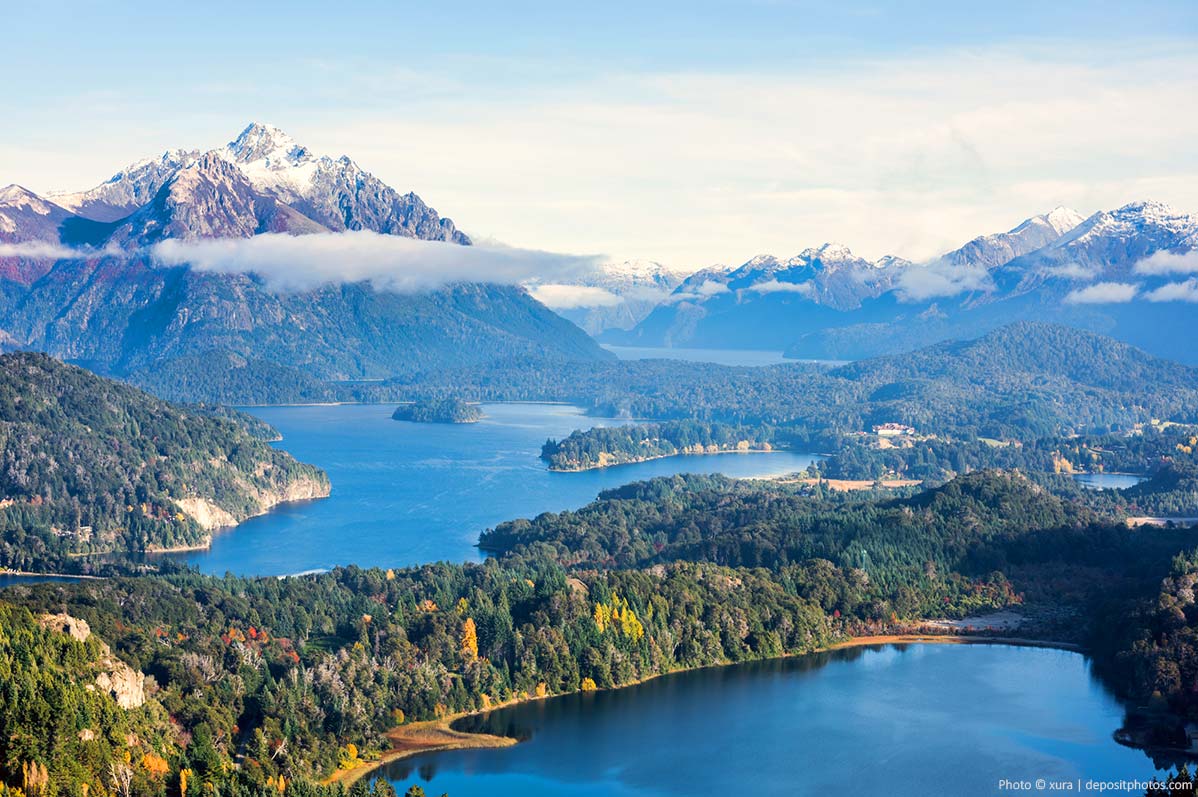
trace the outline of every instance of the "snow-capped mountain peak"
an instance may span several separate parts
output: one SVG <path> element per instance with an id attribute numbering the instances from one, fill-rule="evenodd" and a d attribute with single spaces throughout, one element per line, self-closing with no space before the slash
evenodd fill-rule
<path id="1" fill-rule="evenodd" d="M 1052 245 L 1054 249 L 1074 248 L 1078 246 L 1086 246 L 1100 239 L 1127 240 L 1135 236 L 1152 233 L 1160 237 L 1162 248 L 1169 248 L 1180 245 L 1198 245 L 1198 217 L 1178 211 L 1166 203 L 1148 200 L 1132 202 L 1111 211 L 1099 211 Z"/>
<path id="2" fill-rule="evenodd" d="M 231 142 L 225 148 L 229 159 L 239 163 L 263 161 L 275 166 L 296 165 L 312 159 L 311 153 L 307 148 L 296 143 L 294 139 L 279 128 L 271 125 L 254 122 L 249 125 Z"/>
<path id="3" fill-rule="evenodd" d="M 17 184 L 12 184 L 0 189 L 0 206 L 8 208 L 28 210 L 41 215 L 49 215 L 52 211 L 52 206 L 35 193 Z"/>
<path id="4" fill-rule="evenodd" d="M 119 171 L 103 183 L 89 190 L 71 193 L 51 194 L 50 198 L 57 204 L 76 214 L 99 221 L 114 221 L 125 217 L 151 200 L 161 187 L 177 172 L 194 164 L 201 156 L 200 151 L 181 149 L 166 150 L 160 156 L 138 160 Z"/>
<path id="5" fill-rule="evenodd" d="M 254 192 L 271 198 L 308 218 L 315 226 L 333 231 L 368 230 L 385 234 L 469 244 L 470 239 L 413 193 L 400 193 L 346 157 L 317 156 L 276 126 L 253 122 L 226 146 L 204 153 L 194 150 L 168 150 L 163 156 L 136 161 L 97 187 L 77 193 L 53 195 L 55 202 L 85 218 L 108 222 L 124 219 L 148 205 L 177 173 L 196 164 L 203 157 L 213 156 L 231 165 L 243 175 Z M 286 222 L 289 230 L 302 226 L 293 219 Z M 210 162 L 205 170 L 211 171 L 216 167 Z"/>
<path id="6" fill-rule="evenodd" d="M 842 263 L 859 260 L 848 247 L 836 242 L 827 242 L 818 247 L 804 250 L 799 257 L 809 260 L 819 260 L 826 264 Z"/>
<path id="7" fill-rule="evenodd" d="M 1061 206 L 1058 206 L 1048 213 L 1041 216 L 1035 217 L 1031 220 L 1041 220 L 1061 236 L 1075 228 L 1085 220 L 1085 216 L 1072 209 Z"/>

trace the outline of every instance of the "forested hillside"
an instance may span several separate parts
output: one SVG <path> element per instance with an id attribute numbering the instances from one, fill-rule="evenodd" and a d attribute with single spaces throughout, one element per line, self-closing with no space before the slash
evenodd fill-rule
<path id="1" fill-rule="evenodd" d="M 257 426 L 250 428 L 232 415 L 186 409 L 162 401 L 127 385 L 104 379 L 41 354 L 16 353 L 0 358 L 0 565 L 16 569 L 61 565 L 67 554 L 138 551 L 205 544 L 215 528 L 236 523 L 281 501 L 327 495 L 329 481 L 322 472 L 265 443 Z"/>
<path id="2" fill-rule="evenodd" d="M 221 794 L 250 794 L 283 780 L 297 785 L 363 762 L 387 747 L 387 729 L 491 706 L 510 699 L 621 685 L 670 670 L 808 651 L 849 635 L 898 631 L 929 617 L 957 616 L 1021 604 L 1043 634 L 1089 644 L 1154 594 L 1176 551 L 1198 546 L 1194 531 L 1142 535 L 1108 519 L 1100 497 L 1062 497 L 1019 475 L 982 473 L 909 497 L 827 495 L 784 485 L 737 482 L 717 477 L 659 479 L 614 490 L 583 510 L 504 524 L 482 541 L 501 556 L 479 565 L 436 565 L 389 571 L 346 568 L 318 576 L 273 579 L 212 578 L 188 573 L 8 589 L 3 600 L 31 610 L 83 619 L 129 666 L 148 675 L 147 701 L 123 721 L 153 724 L 136 738 L 117 736 L 110 747 L 55 772 L 53 794 L 74 794 L 79 783 L 104 790 L 111 759 L 139 762 L 155 754 L 137 775 L 150 794 L 202 794 L 208 783 Z M 51 767 L 59 749 L 11 743 L 0 766 L 9 785 L 19 786 L 27 764 Z M 10 739 L 40 732 L 37 720 L 4 704 Z M 1134 668 L 1115 685 L 1131 694 L 1144 694 L 1151 668 Z M 1101 665 L 1120 673 L 1113 663 L 1134 645 L 1104 651 Z M 156 705 L 172 718 L 164 725 Z"/>

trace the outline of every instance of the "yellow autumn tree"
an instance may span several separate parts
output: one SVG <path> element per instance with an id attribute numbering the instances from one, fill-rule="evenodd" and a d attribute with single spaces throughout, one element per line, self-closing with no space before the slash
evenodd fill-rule
<path id="1" fill-rule="evenodd" d="M 469 661 L 477 659 L 479 651 L 476 626 L 472 618 L 467 617 L 464 622 L 461 638 L 461 648 L 463 656 Z"/>
<path id="2" fill-rule="evenodd" d="M 581 686 L 581 690 L 585 692 L 593 691 L 597 691 L 597 686 L 594 680 L 590 677 L 582 678 Z"/>
<path id="3" fill-rule="evenodd" d="M 168 763 L 163 757 L 151 752 L 147 752 L 143 757 L 141 761 L 142 768 L 153 777 L 163 777 L 168 774 L 170 768 Z"/>

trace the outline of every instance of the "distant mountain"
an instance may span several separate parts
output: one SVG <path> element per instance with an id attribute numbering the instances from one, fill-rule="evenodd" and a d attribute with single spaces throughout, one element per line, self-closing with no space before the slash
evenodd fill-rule
<path id="1" fill-rule="evenodd" d="M 770 255 L 757 256 L 734 270 L 707 269 L 693 274 L 631 331 L 623 334 L 611 332 L 602 338 L 611 342 L 653 346 L 690 346 L 712 348 L 785 348 L 803 331 L 819 328 L 892 290 L 897 275 L 910 264 L 899 258 L 890 257 L 875 263 L 856 256 L 844 245 L 828 243 L 784 260 Z"/>
<path id="2" fill-rule="evenodd" d="M 489 284 L 461 284 L 421 293 L 395 293 L 366 282 L 328 284 L 307 290 L 277 291 L 252 273 L 219 273 L 157 262 L 152 249 L 161 242 L 251 238 L 264 233 L 318 235 L 350 230 L 429 240 L 440 246 L 469 245 L 471 240 L 412 193 L 400 194 L 346 158 L 318 157 L 274 127 L 253 123 L 226 147 L 205 152 L 178 149 L 128 167 L 99 187 L 49 201 L 15 185 L 0 192 L 0 249 L 0 347 L 40 349 L 113 375 L 172 373 L 199 363 L 222 364 L 252 396 L 261 396 L 268 385 L 301 384 L 312 393 L 311 379 L 358 379 L 408 374 L 432 367 L 477 366 L 514 357 L 548 361 L 610 358 L 587 334 L 535 301 L 520 287 Z"/>
<path id="3" fill-rule="evenodd" d="M 559 314 L 575 323 L 591 335 L 598 335 L 609 329 L 630 329 L 643 319 L 683 281 L 685 273 L 653 261 L 633 260 L 603 264 L 593 274 L 564 285 L 533 286 L 533 295 Z"/>
<path id="4" fill-rule="evenodd" d="M 1050 212 L 1032 217 L 1008 232 L 979 236 L 958 249 L 948 253 L 939 258 L 941 262 L 957 266 L 991 269 L 1009 262 L 1015 258 L 1032 252 L 1056 241 L 1082 223 L 1085 217 L 1071 209 L 1059 207 Z"/>
<path id="5" fill-rule="evenodd" d="M 767 256 L 755 258 L 727 275 L 695 274 L 630 332 L 607 332 L 602 339 L 616 343 L 723 348 L 779 348 L 798 358 L 855 359 L 913 349 L 943 340 L 974 337 L 1004 324 L 1025 319 L 1052 320 L 1110 334 L 1158 354 L 1188 362 L 1198 362 L 1198 354 L 1183 342 L 1191 335 L 1198 286 L 1193 278 L 1198 272 L 1198 219 L 1156 202 L 1138 202 L 1085 218 L 1064 207 L 1030 218 L 1007 232 L 981 236 L 931 261 L 917 264 L 891 257 L 872 262 L 852 256 L 844 247 L 829 244 L 786 261 Z"/>
<path id="6" fill-rule="evenodd" d="M 469 244 L 471 240 L 448 219 L 441 217 L 414 193 L 401 194 L 346 157 L 317 156 L 275 126 L 252 122 L 231 143 L 209 152 L 177 149 L 131 164 L 104 183 L 86 191 L 50 195 L 50 200 L 82 217 L 104 222 L 121 220 L 149 203 L 181 170 L 187 170 L 202 160 L 210 161 L 203 169 L 211 172 L 213 159 L 225 160 L 240 172 L 256 194 L 271 197 L 301 214 L 321 228 L 331 230 L 369 230 L 385 234 Z"/>
<path id="7" fill-rule="evenodd" d="M 468 244 L 471 240 L 456 228 L 451 220 L 440 217 L 414 193 L 400 194 L 347 157 L 315 156 L 276 127 L 254 123 L 249 126 L 219 154 L 240 168 L 258 191 L 274 196 L 330 230 L 367 230 L 387 234 Z"/>
<path id="8" fill-rule="evenodd" d="M 50 194 L 49 199 L 80 216 L 102 222 L 112 222 L 126 217 L 151 200 L 162 186 L 179 170 L 194 163 L 202 154 L 197 150 L 176 149 L 165 151 L 160 157 L 140 160 L 126 167 L 104 183 L 91 189 L 79 192 Z"/>
<path id="9" fill-rule="evenodd" d="M 214 153 L 207 153 L 171 175 L 149 202 L 121 221 L 108 238 L 109 243 L 128 248 L 151 245 L 167 239 L 193 240 L 203 238 L 246 238 L 266 232 L 301 234 L 328 232 L 326 228 L 270 195 L 259 192 L 239 169 Z"/>

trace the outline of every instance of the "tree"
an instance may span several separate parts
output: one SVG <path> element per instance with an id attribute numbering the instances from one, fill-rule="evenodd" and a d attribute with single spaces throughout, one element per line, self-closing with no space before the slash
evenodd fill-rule
<path id="1" fill-rule="evenodd" d="M 473 661 L 478 658 L 479 651 L 476 625 L 472 618 L 467 617 L 463 624 L 463 629 L 461 637 L 461 648 L 463 656 L 469 661 Z"/>

